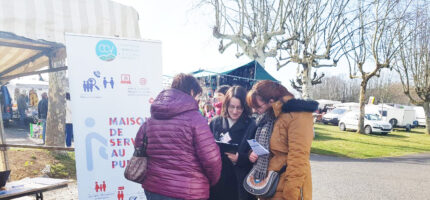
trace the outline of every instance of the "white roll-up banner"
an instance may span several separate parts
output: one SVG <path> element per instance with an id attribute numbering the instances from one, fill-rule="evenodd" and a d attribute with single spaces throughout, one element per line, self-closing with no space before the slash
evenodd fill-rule
<path id="1" fill-rule="evenodd" d="M 139 128 L 150 115 L 150 105 L 162 88 L 161 41 L 133 40 L 84 35 L 66 34 L 67 61 L 71 103 L 77 176 L 79 199 L 92 200 L 106 199 L 111 200 L 130 200 L 146 199 L 141 185 L 129 181 L 124 178 L 124 171 L 134 151 L 135 136 Z"/>

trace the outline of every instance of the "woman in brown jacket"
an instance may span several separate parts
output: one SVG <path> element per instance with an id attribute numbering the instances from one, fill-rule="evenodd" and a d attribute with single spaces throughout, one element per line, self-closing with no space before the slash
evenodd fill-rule
<path id="1" fill-rule="evenodd" d="M 280 175 L 279 183 L 274 196 L 269 199 L 275 200 L 308 200 L 312 199 L 312 186 L 311 171 L 309 159 L 312 140 L 314 136 L 312 112 L 318 108 L 318 103 L 314 101 L 308 101 L 296 99 L 286 88 L 278 83 L 271 81 L 265 80 L 259 82 L 253 86 L 252 90 L 248 93 L 247 98 L 248 105 L 261 115 L 257 119 L 256 141 L 271 151 L 269 155 L 264 155 L 259 157 L 253 151 L 249 157 L 250 161 L 254 163 L 253 167 L 255 170 L 254 177 L 261 179 L 266 177 L 268 170 L 280 171 L 283 166 L 287 166 L 286 171 Z"/>

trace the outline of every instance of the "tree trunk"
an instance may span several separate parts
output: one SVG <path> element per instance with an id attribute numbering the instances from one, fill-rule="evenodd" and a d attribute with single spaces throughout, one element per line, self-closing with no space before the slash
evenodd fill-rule
<path id="1" fill-rule="evenodd" d="M 66 78 L 66 71 L 61 71 L 55 72 L 49 74 L 48 113 L 46 123 L 46 144 L 49 146 L 65 146 L 65 123 L 66 109 L 65 88 L 67 87 Z M 50 58 L 50 67 L 55 68 L 64 66 L 65 62 L 65 48 L 59 50 L 54 54 Z"/>
<path id="2" fill-rule="evenodd" d="M 426 134 L 430 135 L 430 107 L 429 102 L 425 102 L 423 105 L 424 111 L 425 111 L 426 125 Z"/>
<path id="3" fill-rule="evenodd" d="M 303 64 L 303 68 L 302 81 L 303 82 L 302 89 L 302 98 L 308 100 L 308 99 L 312 99 L 312 88 L 311 77 L 312 65 L 308 64 Z"/>
<path id="4" fill-rule="evenodd" d="M 360 113 L 358 126 L 357 133 L 361 133 L 364 134 L 364 124 L 365 106 L 366 101 L 365 98 L 367 84 L 367 80 L 366 82 L 363 78 L 360 88 L 360 97 L 359 101 L 360 109 Z"/>
<path id="5" fill-rule="evenodd" d="M 264 69 L 265 67 L 265 59 L 267 58 L 263 57 L 258 57 L 255 59 Z"/>

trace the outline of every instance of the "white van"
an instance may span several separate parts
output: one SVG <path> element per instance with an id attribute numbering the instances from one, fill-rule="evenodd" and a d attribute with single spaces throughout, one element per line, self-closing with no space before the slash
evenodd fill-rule
<path id="1" fill-rule="evenodd" d="M 406 131 L 410 131 L 410 130 L 413 126 L 415 119 L 415 111 L 412 107 L 408 106 L 400 105 L 393 104 L 395 105 L 383 104 L 379 104 L 377 105 L 366 105 L 366 113 L 378 113 L 383 121 L 388 122 L 394 127 L 402 127 L 406 129 Z"/>
<path id="2" fill-rule="evenodd" d="M 425 127 L 426 125 L 426 118 L 424 108 L 421 106 L 413 106 L 413 107 L 415 111 L 415 119 L 418 123 L 418 127 L 419 126 Z"/>

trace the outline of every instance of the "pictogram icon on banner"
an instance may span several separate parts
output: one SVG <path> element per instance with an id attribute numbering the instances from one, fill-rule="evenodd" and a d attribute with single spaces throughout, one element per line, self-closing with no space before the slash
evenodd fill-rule
<path id="1" fill-rule="evenodd" d="M 130 74 L 121 74 L 121 84 L 131 84 Z"/>

